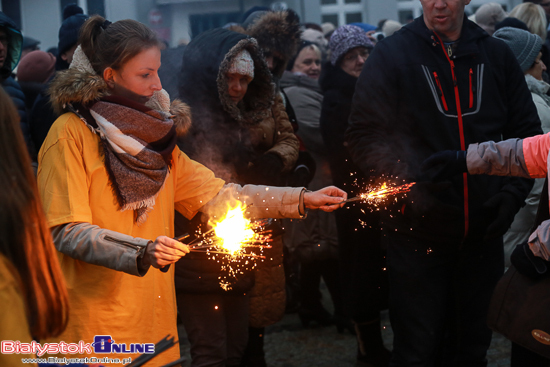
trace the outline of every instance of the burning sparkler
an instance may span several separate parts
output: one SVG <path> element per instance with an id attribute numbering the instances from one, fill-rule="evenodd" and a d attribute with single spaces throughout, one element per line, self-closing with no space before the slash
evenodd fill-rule
<path id="1" fill-rule="evenodd" d="M 379 188 L 368 188 L 366 192 L 362 193 L 359 195 L 351 198 L 344 201 L 345 203 L 358 201 L 373 205 L 380 203 L 389 197 L 399 194 L 405 193 L 410 191 L 415 182 L 402 185 L 398 186 L 388 186 L 385 181 Z"/>
<path id="2" fill-rule="evenodd" d="M 266 259 L 262 254 L 263 249 L 272 247 L 268 243 L 272 241 L 272 231 L 264 229 L 268 224 L 268 220 L 250 221 L 243 216 L 247 208 L 239 202 L 237 207 L 230 209 L 220 221 L 209 221 L 211 229 L 203 233 L 197 233 L 196 238 L 187 244 L 192 252 L 203 252 L 210 256 L 210 259 L 220 262 L 222 272 L 226 274 L 220 277 L 220 285 L 227 290 L 231 289 L 231 282 L 246 270 L 252 270 L 257 266 L 256 259 Z M 190 236 L 184 236 L 175 239 L 180 240 Z"/>

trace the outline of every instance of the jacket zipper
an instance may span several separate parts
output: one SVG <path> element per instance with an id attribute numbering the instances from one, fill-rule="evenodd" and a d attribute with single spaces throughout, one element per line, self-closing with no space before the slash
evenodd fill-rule
<path id="1" fill-rule="evenodd" d="M 136 245 L 133 244 L 126 241 L 123 241 L 115 238 L 108 235 L 104 236 L 104 239 L 124 246 L 129 247 L 139 252 L 143 249 L 143 247 Z"/>
<path id="2" fill-rule="evenodd" d="M 434 71 L 433 74 L 437 85 L 439 90 L 439 94 L 443 104 L 445 111 L 448 111 L 448 107 L 446 101 L 439 78 L 437 74 L 438 73 Z"/>
<path id="3" fill-rule="evenodd" d="M 472 108 L 473 106 L 473 97 L 472 80 L 473 72 L 472 68 L 470 68 L 469 73 L 469 108 Z"/>
<path id="4" fill-rule="evenodd" d="M 457 114 L 459 129 L 460 140 L 461 150 L 466 151 L 465 143 L 464 130 L 462 114 L 457 81 L 454 69 L 454 62 L 450 58 L 441 39 L 438 34 L 434 32 L 435 36 L 437 37 L 445 55 L 450 65 L 451 69 L 452 76 L 454 88 L 455 100 L 457 110 Z M 463 173 L 464 201 L 464 218 L 465 222 L 464 237 L 466 237 L 468 233 L 469 229 L 469 215 L 468 192 L 468 188 L 467 173 Z"/>

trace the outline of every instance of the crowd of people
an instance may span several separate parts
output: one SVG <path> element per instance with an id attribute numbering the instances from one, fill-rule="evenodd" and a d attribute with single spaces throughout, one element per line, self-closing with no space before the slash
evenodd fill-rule
<path id="1" fill-rule="evenodd" d="M 0 203 L 0 296 L 3 306 L 0 340 L 47 343 L 93 343 L 96 335 L 110 335 L 115 343 L 156 343 L 167 335 L 176 335 L 179 319 L 190 342 L 191 367 L 267 367 L 264 349 L 265 328 L 280 321 L 286 313 L 297 313 L 303 327 L 317 325 L 356 335 L 358 364 L 368 366 L 485 366 L 492 333 L 486 322 L 492 291 L 508 266 L 531 275 L 530 262 L 516 260 L 525 252 L 550 265 L 547 221 L 531 234 L 538 208 L 545 187 L 550 127 L 549 41 L 547 35 L 550 7 L 546 0 L 525 1 L 507 13 L 498 3 L 486 3 L 468 18 L 465 8 L 471 0 L 421 0 L 423 14 L 406 25 L 385 19 L 375 26 L 363 23 L 341 25 L 304 23 L 294 11 L 256 7 L 245 13 L 241 22 L 206 31 L 172 51 L 151 29 L 133 19 L 112 22 L 98 15 L 88 16 L 75 4 L 65 7 L 56 49 L 40 51 L 39 41 L 23 35 L 12 20 L 0 11 L 0 182 L 4 182 Z M 249 219 L 261 219 L 272 238 L 257 265 L 232 274 L 207 252 L 191 251 L 188 239 L 210 230 L 213 221 L 241 202 Z M 392 197 L 381 205 L 345 201 L 375 186 L 413 184 L 410 192 Z M 550 360 L 514 342 L 511 351 L 511 367 L 550 367 Z M 380 312 L 388 308 L 394 337 L 392 351 L 383 344 Z M 18 366 L 34 352 L 0 354 L 1 366 Z M 159 355 L 148 365 L 162 366 L 180 358 L 178 345 Z M 321 285 L 326 284 L 334 312 L 323 307 Z M 108 356 L 137 359 L 138 353 Z M 102 356 L 94 352 L 74 356 Z"/>

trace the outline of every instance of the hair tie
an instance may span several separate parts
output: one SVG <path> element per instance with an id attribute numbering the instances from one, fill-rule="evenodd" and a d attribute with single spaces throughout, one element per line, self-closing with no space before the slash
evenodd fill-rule
<path id="1" fill-rule="evenodd" d="M 108 27 L 113 23 L 107 20 L 106 20 L 101 24 L 101 28 L 104 30 L 108 29 L 106 28 Z"/>

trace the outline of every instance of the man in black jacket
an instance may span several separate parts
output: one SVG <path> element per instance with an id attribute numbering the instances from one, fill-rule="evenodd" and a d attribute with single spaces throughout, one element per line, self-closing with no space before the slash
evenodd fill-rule
<path id="1" fill-rule="evenodd" d="M 423 15 L 393 35 L 378 43 L 365 65 L 356 87 L 347 138 L 353 159 L 363 172 L 375 171 L 379 177 L 393 175 L 394 182 L 417 181 L 412 192 L 396 205 L 383 213 L 384 242 L 386 246 L 390 281 L 390 314 L 395 338 L 391 366 L 487 366 L 485 357 L 492 335 L 485 323 L 486 313 L 492 290 L 503 271 L 502 235 L 508 228 L 532 186 L 532 182 L 519 178 L 476 177 L 464 176 L 437 186 L 423 182 L 419 172 L 421 162 L 434 152 L 448 149 L 463 150 L 472 142 L 532 136 L 541 132 L 540 122 L 520 68 L 511 51 L 505 44 L 493 38 L 464 16 L 464 8 L 471 0 L 421 0 Z"/>

